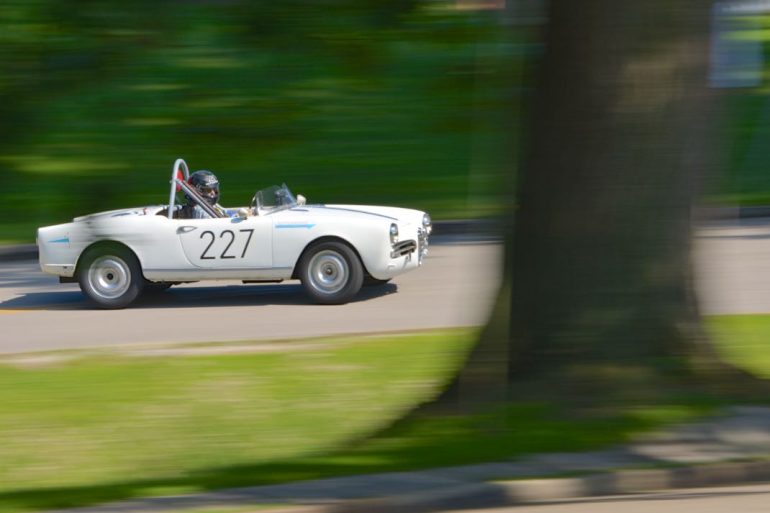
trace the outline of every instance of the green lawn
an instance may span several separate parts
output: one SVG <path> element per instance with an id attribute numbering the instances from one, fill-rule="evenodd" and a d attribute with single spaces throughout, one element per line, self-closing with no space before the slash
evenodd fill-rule
<path id="1" fill-rule="evenodd" d="M 761 378 L 770 379 L 770 315 L 725 315 L 706 318 L 707 325 L 712 335 L 718 343 L 719 348 L 725 359 Z"/>
<path id="2" fill-rule="evenodd" d="M 417 335 L 323 341 L 296 352 L 289 341 L 285 352 L 163 357 L 61 354 L 30 364 L 6 359 L 0 369 L 0 461 L 13 464 L 0 464 L 0 512 L 33 503 L 40 507 L 124 496 L 188 491 L 276 478 L 271 469 L 293 459 L 337 452 L 354 441 L 380 430 L 418 402 L 428 400 L 457 367 L 473 338 L 468 330 Z M 307 473 L 334 474 L 331 466 Z"/>
<path id="3" fill-rule="evenodd" d="M 66 352 L 0 359 L 0 461 L 12 463 L 0 465 L 0 511 L 23 511 L 90 504 L 124 498 L 182 493 L 361 473 L 391 471 L 499 460 L 536 452 L 586 450 L 628 440 L 634 434 L 669 423 L 690 420 L 726 403 L 720 398 L 669 391 L 669 396 L 602 401 L 578 414 L 565 404 L 546 402 L 533 397 L 479 415 L 439 415 L 398 422 L 412 407 L 434 396 L 458 368 L 478 333 L 474 330 L 450 330 L 407 335 L 281 342 L 286 349 L 259 350 L 260 344 L 239 344 L 237 353 L 203 354 L 181 348 L 175 355 L 158 356 L 108 351 L 97 353 Z M 723 316 L 706 320 L 725 357 L 759 375 L 770 377 L 770 316 Z"/>

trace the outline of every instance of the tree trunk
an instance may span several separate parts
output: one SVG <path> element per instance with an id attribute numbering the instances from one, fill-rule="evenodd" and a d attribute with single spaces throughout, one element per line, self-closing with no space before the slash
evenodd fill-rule
<path id="1" fill-rule="evenodd" d="M 608 0 L 574 1 L 552 1 L 542 67 L 537 84 L 529 133 L 531 137 L 523 163 L 513 241 L 510 375 L 581 362 L 637 362 L 668 357 L 698 354 L 710 361 L 711 349 L 700 331 L 690 263 L 691 207 L 702 175 L 713 160 L 709 135 L 714 119 L 708 80 L 709 4 L 698 0 L 663 0 L 627 3 Z"/>
<path id="2" fill-rule="evenodd" d="M 710 4 L 699 0 L 649 0 L 638 2 L 553 0 L 550 7 L 543 54 L 534 82 L 534 96 L 524 128 L 524 151 L 518 183 L 518 209 L 508 236 L 506 270 L 511 296 L 501 295 L 498 305 L 509 303 L 509 316 L 494 316 L 480 343 L 446 396 L 464 396 L 471 401 L 486 396 L 502 381 L 521 382 L 537 376 L 577 382 L 589 380 L 605 385 L 625 370 L 642 367 L 695 373 L 727 370 L 702 331 L 694 292 L 691 259 L 691 209 L 701 182 L 715 161 L 713 138 L 716 114 L 707 78 L 708 67 Z"/>

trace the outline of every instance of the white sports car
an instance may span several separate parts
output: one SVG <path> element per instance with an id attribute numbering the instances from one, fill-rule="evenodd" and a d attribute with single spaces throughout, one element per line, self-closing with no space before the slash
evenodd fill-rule
<path id="1" fill-rule="evenodd" d="M 205 280 L 239 280 L 250 283 L 299 279 L 310 298 L 317 303 L 338 304 L 350 301 L 364 284 L 381 284 L 400 274 L 420 266 L 427 252 L 431 223 L 429 215 L 421 211 L 403 208 L 347 205 L 306 205 L 301 195 L 297 200 L 285 185 L 258 190 L 250 206 L 228 210 L 228 216 L 212 208 L 188 182 L 189 171 L 185 162 L 179 158 L 173 166 L 169 204 L 117 210 L 78 217 L 69 223 L 39 228 L 36 234 L 42 272 L 60 276 L 60 282 L 78 282 L 82 291 L 97 307 L 122 308 L 132 303 L 143 291 L 164 289 L 175 284 Z M 176 196 L 180 190 L 208 213 L 210 218 L 182 220 Z"/>

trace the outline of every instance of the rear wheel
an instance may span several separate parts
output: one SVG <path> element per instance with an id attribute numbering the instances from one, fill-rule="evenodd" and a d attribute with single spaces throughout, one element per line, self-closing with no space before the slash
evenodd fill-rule
<path id="1" fill-rule="evenodd" d="M 350 247 L 343 243 L 334 241 L 317 243 L 309 249 L 302 258 L 299 268 L 299 277 L 307 294 L 317 303 L 326 304 L 339 304 L 349 302 L 359 291 L 362 285 L 364 276 L 363 267 L 357 255 Z"/>
<path id="2" fill-rule="evenodd" d="M 121 246 L 111 245 L 109 246 L 98 246 L 87 251 L 83 256 L 78 272 L 78 280 L 81 290 L 92 303 L 101 308 L 110 309 L 124 308 L 133 302 L 143 290 L 144 281 L 138 261 L 131 251 Z"/>

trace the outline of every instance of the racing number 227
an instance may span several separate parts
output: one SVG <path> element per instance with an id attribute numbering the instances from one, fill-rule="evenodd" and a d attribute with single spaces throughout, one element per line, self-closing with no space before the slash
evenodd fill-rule
<path id="1" fill-rule="evenodd" d="M 225 259 L 243 258 L 245 255 L 254 231 L 254 229 L 242 229 L 238 232 L 248 232 L 248 236 L 242 250 L 240 257 L 239 256 L 227 254 L 236 238 L 236 234 L 231 230 L 224 230 L 219 234 L 219 238 L 222 239 L 229 237 L 229 241 L 219 257 L 208 255 L 207 254 L 216 239 L 216 235 L 211 231 L 206 231 L 202 232 L 200 238 L 202 239 L 208 235 L 211 239 L 199 258 L 202 259 L 214 259 L 218 258 Z"/>

